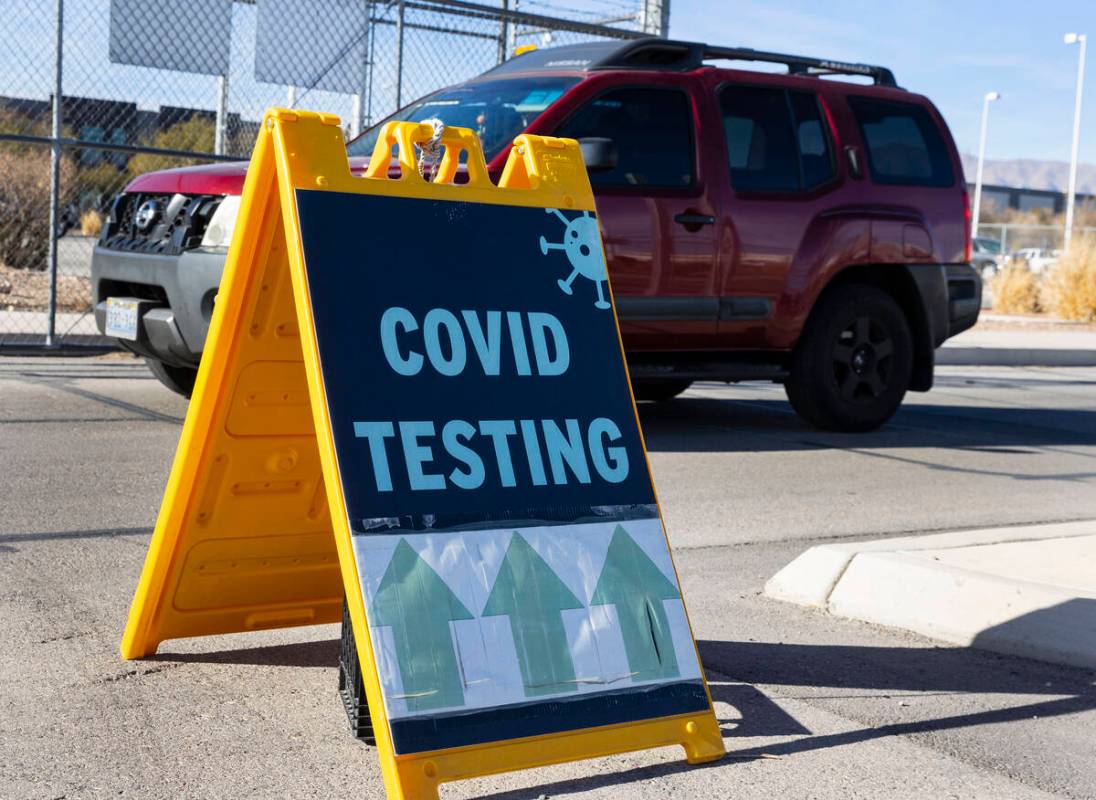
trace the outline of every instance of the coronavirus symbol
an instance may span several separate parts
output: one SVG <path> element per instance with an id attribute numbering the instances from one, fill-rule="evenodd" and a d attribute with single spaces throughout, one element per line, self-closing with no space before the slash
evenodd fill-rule
<path id="1" fill-rule="evenodd" d="M 567 295 L 573 294 L 572 284 L 577 276 L 581 275 L 595 283 L 598 299 L 594 304 L 599 309 L 610 309 L 610 303 L 605 299 L 602 285 L 606 280 L 606 268 L 601 246 L 597 220 L 585 211 L 577 218 L 570 220 L 558 209 L 545 209 L 546 213 L 555 214 L 565 226 L 562 243 L 549 243 L 544 236 L 540 236 L 540 247 L 542 254 L 547 255 L 549 250 L 563 250 L 572 266 L 572 271 L 568 278 L 558 280 L 559 287 Z"/>

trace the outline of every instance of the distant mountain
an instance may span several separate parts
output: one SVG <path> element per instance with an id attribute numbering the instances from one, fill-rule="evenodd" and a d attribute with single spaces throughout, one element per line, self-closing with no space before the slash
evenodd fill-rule
<path id="1" fill-rule="evenodd" d="M 984 183 L 1019 188 L 1051 190 L 1065 192 L 1068 185 L 1069 162 L 1047 161 L 1028 159 L 990 159 L 985 160 Z M 1077 189 L 1078 193 L 1096 195 L 1096 165 L 1086 164 L 1078 164 Z M 976 155 L 962 154 L 962 159 L 965 176 L 968 181 L 973 183 L 976 177 L 977 159 Z"/>

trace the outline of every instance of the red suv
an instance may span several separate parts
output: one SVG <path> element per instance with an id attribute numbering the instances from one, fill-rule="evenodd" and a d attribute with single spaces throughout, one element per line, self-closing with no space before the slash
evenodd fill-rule
<path id="1" fill-rule="evenodd" d="M 657 39 L 575 45 L 527 52 L 466 83 L 440 91 L 407 106 L 389 118 L 418 121 L 434 118 L 479 132 L 491 171 L 497 179 L 514 137 L 523 132 L 576 138 L 582 144 L 594 189 L 611 280 L 637 399 L 669 400 L 696 381 L 781 381 L 795 410 L 815 425 L 834 430 L 867 430 L 883 424 L 896 411 L 907 389 L 924 392 L 932 387 L 935 347 L 976 322 L 981 302 L 981 279 L 971 267 L 970 213 L 960 161 L 946 124 L 928 98 L 900 89 L 887 68 Z M 116 200 L 94 255 L 93 274 L 99 327 L 148 360 L 158 377 L 177 392 L 189 393 L 199 361 L 239 200 L 246 163 L 213 165 L 146 174 L 134 180 Z M 352 168 L 360 173 L 373 149 L 379 124 L 348 145 Z M 769 62 L 787 66 L 787 74 L 723 68 L 709 62 Z M 597 301 L 596 286 L 580 279 L 568 287 Z"/>

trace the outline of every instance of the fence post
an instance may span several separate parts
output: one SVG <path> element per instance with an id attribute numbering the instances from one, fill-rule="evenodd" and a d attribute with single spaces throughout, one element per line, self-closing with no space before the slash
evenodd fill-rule
<path id="1" fill-rule="evenodd" d="M 670 0 L 643 0 L 640 15 L 640 21 L 641 29 L 646 33 L 665 38 L 669 35 Z"/>
<path id="2" fill-rule="evenodd" d="M 403 0 L 399 0 L 396 27 L 397 25 L 396 58 L 396 109 L 402 107 L 403 52 L 405 7 Z"/>
<path id="3" fill-rule="evenodd" d="M 509 24 L 509 29 L 508 52 L 513 53 L 517 46 L 517 40 L 519 29 L 518 23 L 516 21 Z M 518 12 L 521 0 L 513 0 L 513 10 Z"/>
<path id="4" fill-rule="evenodd" d="M 355 138 L 362 132 L 363 106 L 363 101 L 367 91 L 368 71 L 368 64 L 372 56 L 370 39 L 372 23 L 372 4 L 368 1 L 365 5 L 365 20 L 366 28 L 362 33 L 363 48 L 364 58 L 360 65 L 358 85 L 358 91 L 351 96 L 351 118 L 349 126 L 349 139 Z"/>
<path id="5" fill-rule="evenodd" d="M 56 329 L 58 267 L 58 246 L 60 215 L 60 178 L 63 88 L 63 56 L 64 0 L 55 0 L 56 29 L 55 34 L 55 64 L 51 136 L 49 232 L 48 251 L 49 284 L 48 295 L 48 319 L 45 346 L 54 346 Z"/>
<path id="6" fill-rule="evenodd" d="M 509 39 L 509 29 L 510 25 L 508 17 L 503 16 L 500 27 L 498 60 L 499 65 L 507 59 L 507 47 Z M 509 0 L 502 0 L 502 11 L 505 12 L 509 10 Z"/>
<path id="7" fill-rule="evenodd" d="M 368 44 L 366 64 L 366 94 L 364 102 L 364 125 L 368 126 L 372 124 L 372 111 L 375 55 L 375 35 L 376 29 L 373 16 L 375 12 L 373 1 L 371 0 L 367 5 L 367 15 L 369 28 L 368 33 Z"/>
<path id="8" fill-rule="evenodd" d="M 215 124 L 215 134 L 214 151 L 216 155 L 224 155 L 225 149 L 225 133 L 227 122 L 228 75 L 218 75 L 217 80 L 217 100 Z"/>

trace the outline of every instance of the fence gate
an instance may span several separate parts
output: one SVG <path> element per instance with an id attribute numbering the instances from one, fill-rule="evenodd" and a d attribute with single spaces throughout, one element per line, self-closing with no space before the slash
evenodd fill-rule
<path id="1" fill-rule="evenodd" d="M 0 348 L 110 346 L 95 327 L 91 273 L 93 250 L 114 196 L 135 176 L 153 170 L 212 162 L 247 160 L 264 110 L 271 106 L 300 107 L 337 114 L 345 122 L 348 138 L 425 93 L 471 78 L 503 60 L 520 44 L 547 46 L 597 39 L 666 34 L 669 0 L 570 0 L 557 8 L 549 0 L 315 0 L 2 0 L 0 10 L 10 34 L 0 60 Z"/>

